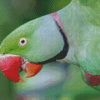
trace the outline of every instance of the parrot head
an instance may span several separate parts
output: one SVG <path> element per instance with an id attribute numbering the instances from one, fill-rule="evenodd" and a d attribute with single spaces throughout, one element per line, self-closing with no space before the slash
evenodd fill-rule
<path id="1" fill-rule="evenodd" d="M 47 15 L 47 16 L 36 19 L 29 22 L 21 26 L 14 31 L 5 38 L 2 42 L 0 46 L 0 68 L 7 78 L 14 82 L 23 82 L 23 81 L 19 74 L 20 71 L 23 70 L 26 72 L 25 78 L 31 77 L 35 75 L 40 71 L 43 66 L 43 64 L 53 61 L 56 61 L 57 59 L 61 59 L 65 57 L 67 53 L 68 49 L 68 44 L 67 46 L 64 44 L 67 44 L 67 40 L 65 43 L 66 38 L 63 34 L 63 33 L 59 26 L 55 22 L 52 18 L 51 16 Z"/>

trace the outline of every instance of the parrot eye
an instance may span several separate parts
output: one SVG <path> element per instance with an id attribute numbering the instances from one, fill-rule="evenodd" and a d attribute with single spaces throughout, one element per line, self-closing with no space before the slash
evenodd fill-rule
<path id="1" fill-rule="evenodd" d="M 19 46 L 25 46 L 27 42 L 27 39 L 25 38 L 21 38 L 19 41 Z"/>

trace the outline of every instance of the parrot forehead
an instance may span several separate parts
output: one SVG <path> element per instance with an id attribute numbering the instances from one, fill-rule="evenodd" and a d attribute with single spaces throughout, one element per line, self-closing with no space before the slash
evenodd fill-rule
<path id="1" fill-rule="evenodd" d="M 14 45 L 15 47 L 17 45 L 18 47 L 18 43 L 19 39 L 24 37 L 28 38 L 32 37 L 32 36 L 37 29 L 38 29 L 41 24 L 42 20 L 42 18 L 38 18 L 38 19 L 33 20 L 22 25 L 9 34 L 2 42 L 1 44 L 1 48 L 0 49 L 5 49 L 9 48 Z"/>
<path id="2" fill-rule="evenodd" d="M 3 41 L 1 45 L 0 53 L 6 53 L 10 54 L 19 55 L 27 59 L 32 62 L 33 61 L 37 63 L 38 62 L 42 62 L 48 59 L 52 58 L 58 54 L 63 50 L 64 44 L 63 36 L 62 36 L 61 32 L 60 32 L 58 27 L 55 22 L 52 18 L 51 16 L 47 15 L 42 17 L 41 17 L 37 19 L 31 21 L 21 26 L 14 31 L 6 37 Z M 20 41 L 21 38 L 25 38 L 27 42 L 27 44 L 23 46 L 21 46 L 19 45 Z M 30 55 L 33 54 L 34 56 Z M 46 51 L 46 53 L 43 52 Z M 57 38 L 54 38 L 55 37 Z"/>
<path id="3" fill-rule="evenodd" d="M 3 43 L 0 43 L 5 45 L 7 42 L 7 44 L 12 43 L 12 40 L 14 42 L 19 41 L 17 40 L 23 37 L 30 38 L 34 37 L 31 35 L 34 35 L 35 32 L 36 34 L 37 30 L 41 30 L 41 34 L 42 32 L 46 32 L 45 33 L 50 31 L 50 33 L 52 29 L 50 28 L 54 28 L 51 26 L 55 26 L 51 24 L 55 24 L 53 20 L 50 16 L 46 15 L 46 16 L 41 17 L 33 20 L 22 25 L 9 34 L 2 42 Z M 42 26 L 47 27 L 44 31 L 44 28 Z"/>
<path id="4" fill-rule="evenodd" d="M 17 37 L 15 36 L 19 37 L 26 36 L 26 37 L 31 35 L 34 34 L 34 30 L 35 31 L 41 26 L 42 22 L 42 18 L 38 18 L 38 19 L 33 20 L 22 25 L 16 29 L 9 35 L 7 36 L 12 37 Z"/>
<path id="5" fill-rule="evenodd" d="M 51 30 L 53 29 L 54 32 L 54 30 L 52 26 L 51 28 L 52 23 L 54 27 L 54 23 L 55 24 L 53 20 L 50 16 L 44 16 L 42 17 L 41 17 L 26 23 L 22 25 L 9 34 L 2 42 L 1 45 L 5 45 L 3 46 L 6 47 L 6 45 L 11 45 L 13 40 L 14 46 L 16 43 L 19 44 L 17 43 L 19 39 L 25 37 L 25 38 L 29 38 L 31 42 L 31 39 L 33 42 L 34 35 L 33 37 L 34 33 L 36 35 L 38 30 L 40 30 L 41 35 L 44 31 L 44 33 L 48 33 L 50 31 L 52 34 Z M 47 28 L 46 29 L 44 28 L 43 27 L 43 26 Z"/>

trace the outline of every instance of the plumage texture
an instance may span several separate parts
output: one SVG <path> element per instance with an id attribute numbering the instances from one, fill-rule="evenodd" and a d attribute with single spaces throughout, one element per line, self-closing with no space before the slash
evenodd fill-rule
<path id="1" fill-rule="evenodd" d="M 89 75 L 94 77 L 92 79 L 96 79 L 93 75 L 100 75 L 100 55 L 99 57 L 100 51 L 100 22 L 99 24 L 100 19 L 98 10 L 100 1 L 98 0 L 90 0 L 86 1 L 82 0 L 72 0 L 72 2 L 66 7 L 58 12 L 65 30 L 68 37 L 69 42 L 69 46 L 70 46 L 68 54 L 63 60 L 58 60 L 61 62 L 65 62 L 75 64 L 79 66 L 80 66 L 82 73 L 83 78 L 86 83 L 88 83 L 87 79 L 88 79 L 91 81 L 91 79 L 90 77 L 89 79 L 87 75 Z M 3 41 L 1 45 L 1 49 L 0 53 L 5 53 L 5 52 L 17 55 L 22 55 L 20 56 L 24 57 L 30 61 L 36 63 L 45 61 L 55 56 L 56 55 L 63 49 L 64 43 L 61 33 L 60 34 L 59 29 L 53 19 L 48 15 L 44 16 L 29 22 L 24 25 L 20 27 L 14 31 Z M 19 47 L 18 40 L 23 37 L 26 37 L 28 41 L 28 43 L 24 46 L 23 47 Z M 100 84 L 92 86 L 93 87 L 100 90 Z M 87 73 L 86 75 L 85 73 L 86 71 Z M 99 81 L 97 78 L 97 81 L 98 82 Z"/>
<path id="2" fill-rule="evenodd" d="M 64 42 L 56 24 L 52 18 L 48 15 L 44 17 L 42 17 L 40 18 L 29 22 L 24 25 L 23 25 L 14 31 L 9 35 L 5 38 L 1 45 L 1 53 L 5 53 L 6 52 L 12 54 L 19 55 L 26 58 L 31 62 L 33 62 L 34 60 L 35 63 L 44 61 L 50 58 L 51 58 L 56 55 L 63 49 L 64 43 Z M 19 43 L 20 38 L 21 38 L 23 37 L 27 38 L 28 43 L 25 46 L 21 47 L 20 47 L 18 43 Z"/>

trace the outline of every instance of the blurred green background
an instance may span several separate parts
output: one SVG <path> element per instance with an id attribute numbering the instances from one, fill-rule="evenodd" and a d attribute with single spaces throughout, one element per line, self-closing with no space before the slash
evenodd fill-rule
<path id="1" fill-rule="evenodd" d="M 26 79 L 26 83 L 22 84 L 16 83 L 14 83 L 10 81 L 3 75 L 1 71 L 0 72 L 0 100 L 100 100 L 100 96 L 98 91 L 93 89 L 84 83 L 81 77 L 80 68 L 76 66 L 72 65 L 64 64 L 60 64 L 56 63 L 54 64 L 50 64 L 44 65 L 44 69 L 35 77 L 28 79 Z M 57 11 L 61 9 L 71 2 L 71 0 L 8 0 L 0 0 L 0 42 L 12 31 L 24 23 L 41 16 Z M 78 0 L 86 6 L 87 6 L 85 2 L 88 4 L 87 0 Z M 22 71 L 21 75 L 23 76 L 24 73 Z M 49 74 L 44 74 L 47 73 Z M 72 0 L 74 1 L 76 0 Z"/>

